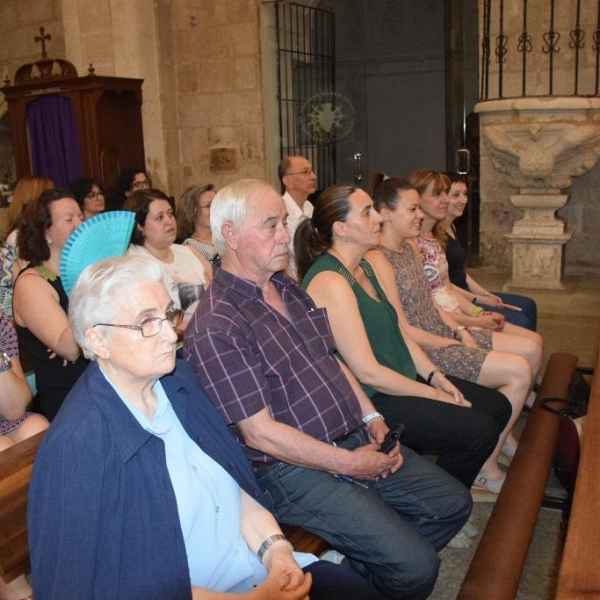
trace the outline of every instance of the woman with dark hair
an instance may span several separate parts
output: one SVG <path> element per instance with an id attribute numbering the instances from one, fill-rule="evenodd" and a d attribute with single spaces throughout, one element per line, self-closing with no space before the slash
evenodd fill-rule
<path id="1" fill-rule="evenodd" d="M 497 493 L 503 482 L 503 474 L 496 462 L 488 460 L 511 414 L 510 404 L 501 393 L 454 377 L 446 377 L 432 362 L 405 331 L 398 317 L 400 308 L 396 289 L 386 289 L 364 257 L 368 250 L 379 243 L 382 218 L 374 208 L 371 198 L 362 190 L 349 186 L 337 185 L 326 189 L 319 198 L 313 216 L 300 224 L 294 242 L 302 284 L 318 307 L 325 307 L 340 356 L 357 378 L 377 409 L 389 424 L 401 422 L 406 426 L 403 441 L 407 446 L 439 455 L 437 464 L 468 487 L 475 484 Z"/>
<path id="2" fill-rule="evenodd" d="M 59 267 L 62 251 L 69 236 L 82 223 L 81 210 L 70 191 L 53 189 L 46 191 L 36 200 L 27 204 L 18 239 L 18 256 L 29 264 L 20 271 L 15 283 L 13 300 L 14 318 L 20 332 L 24 336 L 36 376 L 37 393 L 34 399 L 34 409 L 50 420 L 54 418 L 67 394 L 87 365 L 74 338 L 67 318 L 68 298 L 62 286 Z"/>
<path id="3" fill-rule="evenodd" d="M 466 264 L 467 254 L 457 236 L 454 221 L 462 216 L 468 201 L 468 190 L 466 176 L 454 173 L 446 173 L 450 183 L 448 194 L 449 203 L 446 216 L 442 223 L 446 236 L 445 252 L 448 263 L 448 275 L 451 282 L 466 299 L 477 306 L 487 307 L 503 315 L 508 322 L 531 330 L 536 332 L 537 320 L 537 306 L 533 299 L 521 295 L 497 292 L 493 293 L 487 290 L 476 282 L 466 271 Z M 506 308 L 505 304 L 515 306 L 520 310 L 516 311 Z"/>
<path id="4" fill-rule="evenodd" d="M 206 259 L 190 246 L 184 246 L 174 243 L 177 235 L 177 223 L 168 197 L 161 191 L 154 189 L 141 189 L 132 193 L 122 208 L 135 213 L 135 224 L 131 239 L 129 253 L 149 256 L 160 264 L 169 279 L 168 289 L 176 307 L 185 312 L 182 323 L 178 328 L 178 334 L 182 335 L 199 301 L 212 278 L 212 268 Z"/>
<path id="5" fill-rule="evenodd" d="M 97 180 L 90 178 L 79 178 L 69 184 L 69 188 L 73 193 L 82 211 L 83 221 L 91 217 L 104 212 L 105 208 L 105 196 L 100 184 Z"/>
<path id="6" fill-rule="evenodd" d="M 115 187 L 115 191 L 110 200 L 110 210 L 122 210 L 123 205 L 132 192 L 139 190 L 152 188 L 152 181 L 147 175 L 145 170 L 141 168 L 133 168 L 123 171 L 119 176 Z"/>
<path id="7" fill-rule="evenodd" d="M 216 194 L 215 187 L 212 183 L 204 186 L 191 186 L 184 192 L 176 206 L 176 215 L 178 227 L 178 241 L 184 245 L 191 245 L 211 263 L 219 257 L 213 244 L 210 226 L 210 206 Z"/>

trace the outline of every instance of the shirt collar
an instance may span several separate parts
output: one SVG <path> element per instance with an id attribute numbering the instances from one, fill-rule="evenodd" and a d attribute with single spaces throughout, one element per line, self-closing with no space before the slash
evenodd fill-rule
<path id="1" fill-rule="evenodd" d="M 221 268 L 219 268 L 214 275 L 214 279 L 222 286 L 231 290 L 247 298 L 256 297 L 262 300 L 263 296 L 262 290 L 253 282 L 238 276 Z M 291 279 L 286 276 L 283 271 L 275 273 L 271 278 L 271 282 L 275 285 L 277 289 L 281 292 L 290 285 L 294 283 Z"/>

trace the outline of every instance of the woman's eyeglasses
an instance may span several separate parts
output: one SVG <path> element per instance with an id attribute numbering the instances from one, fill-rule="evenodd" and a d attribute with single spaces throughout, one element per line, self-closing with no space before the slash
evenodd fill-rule
<path id="1" fill-rule="evenodd" d="M 152 186 L 152 180 L 149 178 L 144 179 L 146 180 L 140 181 L 134 181 L 131 186 L 132 189 L 135 190 L 151 188 Z"/>
<path id="2" fill-rule="evenodd" d="M 104 197 L 104 192 L 102 191 L 98 191 L 100 192 L 91 192 L 85 196 L 88 198 L 95 200 L 99 197 Z"/>
<path id="3" fill-rule="evenodd" d="M 140 331 L 143 337 L 147 338 L 155 336 L 161 331 L 163 322 L 168 321 L 173 329 L 177 328 L 182 323 L 182 311 L 178 309 L 167 311 L 165 318 L 155 317 L 146 319 L 139 325 L 114 324 L 104 323 L 97 323 L 92 327 L 104 326 L 128 329 Z"/>

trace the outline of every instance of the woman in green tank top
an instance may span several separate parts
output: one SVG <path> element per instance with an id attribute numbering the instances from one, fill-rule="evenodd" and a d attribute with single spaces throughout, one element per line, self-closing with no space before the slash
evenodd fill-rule
<path id="1" fill-rule="evenodd" d="M 371 265 L 363 258 L 367 251 L 378 244 L 382 219 L 374 208 L 371 198 L 361 189 L 339 185 L 326 189 L 318 200 L 313 217 L 302 222 L 295 236 L 295 250 L 302 284 L 318 306 L 326 308 L 340 358 L 347 364 L 391 427 L 401 421 L 406 427 L 403 441 L 407 446 L 438 455 L 438 464 L 468 487 L 475 483 L 497 493 L 503 483 L 503 474 L 496 462 L 488 460 L 511 413 L 510 405 L 502 393 L 456 378 L 448 378 L 438 370 L 427 356 L 402 328 L 389 292 L 381 285 Z"/>

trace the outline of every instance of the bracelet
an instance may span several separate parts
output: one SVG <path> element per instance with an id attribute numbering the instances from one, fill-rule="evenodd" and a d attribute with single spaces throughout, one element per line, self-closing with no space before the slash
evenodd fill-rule
<path id="1" fill-rule="evenodd" d="M 453 331 L 453 338 L 459 341 L 462 341 L 462 331 L 466 331 L 467 327 L 463 325 L 458 325 Z"/>
<path id="2" fill-rule="evenodd" d="M 473 317 L 477 317 L 481 315 L 484 311 L 485 310 L 481 307 L 476 307 L 472 310 L 471 315 Z"/>
<path id="3" fill-rule="evenodd" d="M 0 365 L 0 373 L 10 370 L 12 367 L 12 362 L 10 357 L 5 351 L 1 351 L 3 352 L 0 352 L 0 356 L 3 360 L 3 361 Z"/>
<path id="4" fill-rule="evenodd" d="M 371 413 L 366 415 L 362 417 L 362 423 L 367 424 L 371 421 L 378 418 L 383 419 L 384 419 L 383 415 L 378 412 L 373 412 Z"/>
<path id="5" fill-rule="evenodd" d="M 435 368 L 429 374 L 427 378 L 427 384 L 430 385 L 431 385 L 432 381 L 434 376 L 438 373 L 443 375 L 443 374 L 439 369 Z"/>
<path id="6" fill-rule="evenodd" d="M 276 542 L 281 541 L 285 541 L 289 547 L 292 552 L 293 550 L 293 546 L 289 541 L 284 534 L 275 534 L 270 536 L 263 541 L 257 552 L 257 558 L 262 562 L 263 557 L 267 550 Z"/>

